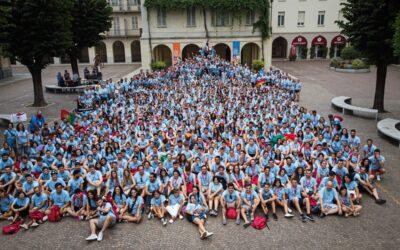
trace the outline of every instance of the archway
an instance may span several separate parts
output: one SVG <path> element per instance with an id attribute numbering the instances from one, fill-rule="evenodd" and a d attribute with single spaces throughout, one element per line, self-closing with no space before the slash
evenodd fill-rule
<path id="1" fill-rule="evenodd" d="M 115 41 L 113 44 L 113 52 L 114 62 L 117 63 L 121 62 L 125 62 L 125 55 L 124 44 L 120 41 Z"/>
<path id="2" fill-rule="evenodd" d="M 169 47 L 165 45 L 158 45 L 153 49 L 154 55 L 155 62 L 156 61 L 164 61 L 168 67 L 172 65 L 172 53 Z"/>
<path id="3" fill-rule="evenodd" d="M 244 45 L 241 51 L 241 64 L 243 65 L 247 64 L 247 66 L 251 67 L 253 60 L 259 59 L 259 53 L 260 49 L 258 45 L 254 43 L 248 43 Z"/>
<path id="4" fill-rule="evenodd" d="M 272 58 L 286 58 L 287 56 L 287 49 L 288 43 L 286 39 L 282 37 L 279 37 L 275 39 L 272 44 Z"/>
<path id="5" fill-rule="evenodd" d="M 228 61 L 232 60 L 231 59 L 231 50 L 229 46 L 227 44 L 223 43 L 218 43 L 220 44 L 216 44 L 214 47 L 215 50 L 217 55 L 218 55 L 222 58 Z"/>
<path id="6" fill-rule="evenodd" d="M 106 46 L 104 42 L 100 42 L 96 45 L 95 50 L 95 54 L 98 55 L 99 55 L 101 63 L 107 63 L 107 53 Z"/>
<path id="7" fill-rule="evenodd" d="M 307 51 L 308 51 L 307 47 L 307 43 L 308 43 L 306 38 L 302 36 L 298 36 L 294 38 L 292 42 L 292 48 L 294 48 L 295 49 L 291 49 L 291 55 L 292 53 L 299 59 L 306 59 L 307 57 Z"/>
<path id="8" fill-rule="evenodd" d="M 186 58 L 190 58 L 194 56 L 199 54 L 200 47 L 197 45 L 193 44 L 189 44 L 185 46 L 182 51 L 182 59 L 185 60 Z"/>
<path id="9" fill-rule="evenodd" d="M 131 43 L 131 54 L 132 62 L 141 62 L 141 53 L 140 42 L 136 40 Z"/>
<path id="10" fill-rule="evenodd" d="M 334 37 L 331 42 L 330 55 L 331 58 L 338 57 L 340 57 L 341 53 L 341 50 L 346 46 L 346 42 L 347 42 L 345 37 L 341 35 L 338 35 Z"/>
<path id="11" fill-rule="evenodd" d="M 88 47 L 84 47 L 86 48 L 82 48 L 78 56 L 79 63 L 89 63 L 90 61 L 89 56 L 89 52 Z"/>
<path id="12" fill-rule="evenodd" d="M 317 36 L 313 39 L 311 45 L 312 43 L 310 54 L 310 58 L 326 58 L 327 54 L 327 42 L 326 38 L 320 35 L 318 36 Z M 314 52 L 314 56 L 313 54 Z"/>

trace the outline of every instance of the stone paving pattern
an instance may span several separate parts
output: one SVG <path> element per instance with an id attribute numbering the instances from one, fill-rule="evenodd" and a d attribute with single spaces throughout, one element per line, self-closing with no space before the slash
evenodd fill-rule
<path id="1" fill-rule="evenodd" d="M 208 230 L 216 233 L 211 238 L 203 241 L 199 239 L 197 228 L 185 220 L 176 222 L 163 228 L 159 220 L 148 221 L 145 217 L 140 225 L 127 223 L 119 224 L 106 233 L 102 242 L 86 242 L 84 238 L 89 235 L 88 223 L 66 218 L 60 223 L 46 223 L 35 229 L 9 236 L 0 235 L 0 249 L 161 249 L 274 249 L 400 249 L 400 189 L 398 185 L 400 181 L 400 150 L 397 146 L 378 136 L 376 128 L 376 121 L 345 115 L 344 127 L 355 128 L 363 143 L 368 138 L 372 138 L 379 147 L 386 158 L 386 166 L 388 173 L 379 184 L 379 192 L 383 198 L 387 199 L 387 203 L 383 206 L 376 205 L 371 198 L 365 195 L 362 201 L 363 209 L 359 218 L 348 218 L 331 216 L 311 222 L 302 223 L 297 216 L 290 220 L 284 219 L 282 211 L 278 209 L 279 222 L 272 221 L 268 223 L 270 228 L 259 231 L 252 228 L 245 229 L 241 226 L 236 226 L 234 221 L 229 221 L 227 226 L 222 226 L 220 217 L 208 219 L 206 226 Z M 371 68 L 372 73 L 360 74 L 351 74 L 339 73 L 328 70 L 328 61 L 303 61 L 301 62 L 275 62 L 274 65 L 294 75 L 303 81 L 303 89 L 300 104 L 310 109 L 317 109 L 320 114 L 341 114 L 331 109 L 330 98 L 339 95 L 352 95 L 354 104 L 367 107 L 372 106 L 375 83 L 375 68 Z M 30 80 L 23 80 L 8 86 L 0 86 L 0 113 L 20 111 L 34 112 L 35 109 L 23 107 L 32 101 L 32 88 Z M 400 67 L 389 66 L 386 94 L 386 108 L 389 112 L 382 116 L 400 119 Z M 47 100 L 56 104 L 43 110 L 47 118 L 56 118 L 60 108 L 73 108 L 74 95 L 58 95 L 46 93 Z M 133 70 L 133 66 L 123 65 L 119 66 L 106 66 L 104 72 L 106 77 L 114 77 L 124 75 Z M 63 68 L 50 67 L 44 71 L 44 84 L 54 79 L 55 73 Z M 20 66 L 16 72 L 25 72 Z M 1 222 L 1 227 L 7 222 Z"/>

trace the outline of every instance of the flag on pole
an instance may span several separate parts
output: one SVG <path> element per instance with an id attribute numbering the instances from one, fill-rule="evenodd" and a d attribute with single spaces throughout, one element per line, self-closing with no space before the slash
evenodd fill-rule
<path id="1" fill-rule="evenodd" d="M 62 120 L 67 119 L 67 121 L 71 124 L 73 124 L 75 119 L 75 114 L 72 113 L 66 110 L 62 109 L 61 109 L 60 113 L 60 117 Z"/>

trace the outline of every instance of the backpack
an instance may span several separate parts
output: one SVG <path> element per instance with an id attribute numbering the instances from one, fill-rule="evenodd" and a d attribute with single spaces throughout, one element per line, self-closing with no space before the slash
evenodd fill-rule
<path id="1" fill-rule="evenodd" d="M 23 223 L 23 221 L 21 220 L 18 221 L 12 224 L 4 226 L 2 229 L 3 234 L 7 235 L 12 234 L 13 234 L 17 233 L 20 229 L 20 225 L 24 224 Z"/>
<path id="2" fill-rule="evenodd" d="M 38 210 L 32 210 L 34 211 L 30 212 L 29 217 L 30 219 L 35 220 L 42 220 L 45 215 L 44 213 Z"/>
<path id="3" fill-rule="evenodd" d="M 53 222 L 57 222 L 61 220 L 60 208 L 56 205 L 51 208 L 50 213 L 48 216 L 48 221 Z"/>
<path id="4" fill-rule="evenodd" d="M 267 219 L 265 218 L 263 218 L 259 216 L 255 216 L 254 221 L 250 224 L 256 229 L 261 230 L 267 226 Z"/>
<path id="5" fill-rule="evenodd" d="M 226 217 L 229 219 L 235 220 L 237 217 L 237 212 L 235 208 L 231 207 L 229 208 L 228 209 L 226 213 Z"/>

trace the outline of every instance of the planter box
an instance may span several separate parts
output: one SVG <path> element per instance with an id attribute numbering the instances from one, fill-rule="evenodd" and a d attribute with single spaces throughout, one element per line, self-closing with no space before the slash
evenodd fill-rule
<path id="1" fill-rule="evenodd" d="M 335 70 L 336 72 L 345 73 L 369 73 L 370 71 L 370 69 L 346 69 L 346 68 L 344 69 L 332 67 L 330 67 L 331 70 Z"/>

